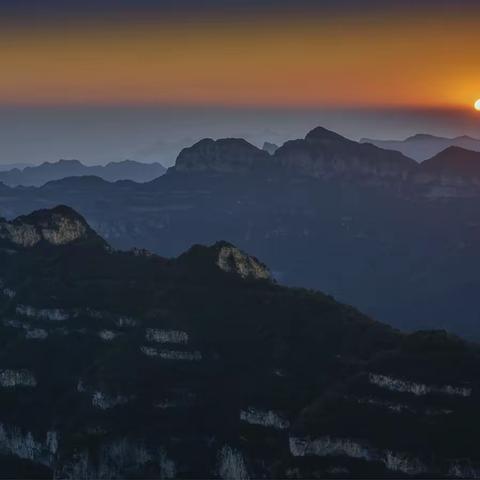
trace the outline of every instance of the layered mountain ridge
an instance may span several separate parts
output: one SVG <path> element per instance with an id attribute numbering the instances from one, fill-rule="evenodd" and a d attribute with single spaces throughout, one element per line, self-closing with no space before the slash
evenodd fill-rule
<path id="1" fill-rule="evenodd" d="M 383 150 L 372 145 L 364 145 L 347 139 L 322 127 L 318 127 L 308 133 L 304 139 L 288 141 L 269 155 L 265 150 L 261 150 L 242 139 L 222 139 L 216 141 L 205 139 L 179 153 L 175 167 L 169 170 L 179 173 L 191 172 L 246 173 L 266 173 L 285 172 L 285 174 L 302 175 L 317 178 L 342 177 L 403 177 L 417 165 L 414 161 L 397 152 Z"/>
<path id="2" fill-rule="evenodd" d="M 143 184 L 128 181 L 109 183 L 95 177 L 68 178 L 50 183 L 40 188 L 11 188 L 1 185 L 0 215 L 10 219 L 33 210 L 67 203 L 80 211 L 94 228 L 117 249 L 143 248 L 164 256 L 178 256 L 193 244 L 211 244 L 224 239 L 264 260 L 271 268 L 273 277 L 288 285 L 320 289 L 394 326 L 406 329 L 444 328 L 470 339 L 480 339 L 479 308 L 477 300 L 479 259 L 475 252 L 480 239 L 480 187 L 471 172 L 475 165 L 474 155 L 465 166 L 457 159 L 464 151 L 450 149 L 431 161 L 418 165 L 400 154 L 357 143 L 320 128 L 302 139 L 289 142 L 271 156 L 242 140 L 208 140 L 181 152 L 178 165 L 156 180 Z"/>
<path id="3" fill-rule="evenodd" d="M 104 166 L 87 166 L 76 160 L 60 160 L 57 162 L 46 162 L 37 166 L 27 166 L 23 168 L 14 168 L 10 170 L 0 171 L 0 182 L 10 186 L 41 186 L 51 181 L 58 180 L 66 177 L 89 176 L 97 176 L 107 181 L 130 180 L 140 182 L 146 182 L 154 179 L 165 173 L 166 169 L 159 163 L 146 164 L 128 160 L 117 162 L 112 162 Z"/>
<path id="4" fill-rule="evenodd" d="M 378 140 L 366 138 L 361 139 L 360 142 L 373 144 L 381 148 L 396 150 L 401 152 L 405 155 L 418 161 L 424 161 L 434 156 L 449 147 L 454 146 L 474 151 L 480 151 L 480 140 L 466 135 L 450 138 L 441 137 L 428 134 L 417 134 L 402 140 Z"/>
<path id="5" fill-rule="evenodd" d="M 228 173 L 264 175 L 286 175 L 301 176 L 326 180 L 352 181 L 366 185 L 391 187 L 393 185 L 400 186 L 406 195 L 418 194 L 428 196 L 433 194 L 443 196 L 436 187 L 448 185 L 452 187 L 477 187 L 477 171 L 478 155 L 463 148 L 452 146 L 419 165 L 418 163 L 399 152 L 378 147 L 372 144 L 355 142 L 322 127 L 318 127 L 307 133 L 304 139 L 288 141 L 267 156 L 265 150 L 261 150 L 242 139 L 203 140 L 181 152 L 178 157 L 176 165 L 170 169 L 170 173 Z M 444 194 L 449 196 L 474 194 L 471 190 L 464 191 L 453 189 Z M 425 184 L 430 186 L 425 190 Z"/>
<path id="6" fill-rule="evenodd" d="M 60 241 L 18 245 L 13 241 L 0 247 L 1 284 L 0 295 L 0 453 L 6 477 L 24 470 L 30 477 L 83 478 L 300 478 L 373 475 L 479 477 L 480 458 L 474 442 L 480 432 L 478 408 L 480 348 L 443 332 L 423 332 L 407 335 L 379 323 L 321 293 L 284 287 L 272 281 L 263 263 L 223 241 L 209 247 L 195 246 L 179 258 L 167 259 L 141 251 L 122 252 L 83 240 L 85 236 L 66 238 L 64 226 L 74 220 L 85 226 L 83 218 L 65 207 L 26 216 L 10 223 L 31 226 L 38 232 L 47 227 Z"/>

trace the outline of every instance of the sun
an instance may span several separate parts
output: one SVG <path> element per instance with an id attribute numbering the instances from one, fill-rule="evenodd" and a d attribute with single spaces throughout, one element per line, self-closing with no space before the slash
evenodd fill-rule
<path id="1" fill-rule="evenodd" d="M 474 106 L 475 110 L 480 111 L 480 99 L 478 99 L 474 104 Z"/>

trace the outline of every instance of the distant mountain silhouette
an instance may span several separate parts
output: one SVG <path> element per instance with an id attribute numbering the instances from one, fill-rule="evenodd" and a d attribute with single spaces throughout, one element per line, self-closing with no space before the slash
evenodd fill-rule
<path id="1" fill-rule="evenodd" d="M 276 151 L 274 158 L 282 167 L 295 174 L 301 174 L 317 178 L 334 178 L 332 177 L 375 179 L 401 179 L 410 171 L 416 167 L 416 163 L 411 159 L 395 151 L 386 150 L 369 144 L 363 144 L 353 141 L 322 127 L 317 127 L 306 135 L 305 139 L 288 141 Z"/>
<path id="2" fill-rule="evenodd" d="M 146 182 L 158 177 L 167 171 L 160 163 L 146 164 L 128 160 L 119 162 L 112 162 L 104 166 L 87 166 L 76 160 L 62 160 L 53 163 L 46 162 L 38 166 L 30 166 L 23 169 L 15 168 L 8 171 L 0 172 L 0 182 L 10 186 L 41 186 L 51 181 L 68 177 L 89 175 L 97 176 L 107 181 L 130 180 L 138 182 Z"/>
<path id="3" fill-rule="evenodd" d="M 190 147 L 186 148 L 181 151 L 173 168 L 177 172 L 189 173 L 208 172 L 214 172 L 225 173 L 229 172 L 236 173 L 248 172 L 266 166 L 270 163 L 270 155 L 265 151 L 261 150 L 243 139 L 229 138 L 220 140 L 204 139 Z"/>
<path id="4" fill-rule="evenodd" d="M 214 172 L 219 173 L 258 173 L 297 175 L 318 178 L 361 178 L 368 181 L 388 178 L 395 180 L 404 178 L 409 172 L 417 167 L 417 163 L 398 152 L 385 150 L 372 145 L 358 143 L 321 127 L 317 127 L 306 135 L 304 139 L 288 141 L 271 155 L 242 139 L 222 139 L 218 140 L 206 139 L 199 141 L 191 147 L 183 149 L 171 171 L 178 173 Z"/>
<path id="5" fill-rule="evenodd" d="M 480 186 L 480 152 L 476 152 L 453 146 L 448 148 L 431 158 L 421 163 L 413 178 L 414 183 L 428 186 L 429 196 L 470 196 L 475 195 Z"/>
<path id="6" fill-rule="evenodd" d="M 455 146 L 474 151 L 480 151 L 480 139 L 476 139 L 465 135 L 452 138 L 448 138 L 425 134 L 417 134 L 404 140 L 379 140 L 364 138 L 360 141 L 363 143 L 370 143 L 382 148 L 396 150 L 411 158 L 419 161 L 423 161 L 433 156 L 451 146 Z"/>
<path id="7" fill-rule="evenodd" d="M 18 169 L 23 170 L 24 168 L 33 166 L 32 164 L 24 163 L 10 163 L 8 164 L 0 164 L 0 172 L 9 171 L 9 170 Z"/>

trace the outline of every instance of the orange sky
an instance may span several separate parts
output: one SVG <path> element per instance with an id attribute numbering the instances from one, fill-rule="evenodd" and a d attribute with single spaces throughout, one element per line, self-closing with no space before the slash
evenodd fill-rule
<path id="1" fill-rule="evenodd" d="M 441 15 L 397 15 L 344 17 L 269 17 L 227 22 L 183 22 L 177 18 L 166 18 L 152 22 L 141 21 L 91 22 L 84 24 L 1 27 L 0 32 L 0 104 L 54 105 L 73 104 L 154 104 L 286 106 L 316 107 L 335 106 L 470 107 L 480 95 L 480 63 L 479 59 L 480 31 L 476 15 Z"/>

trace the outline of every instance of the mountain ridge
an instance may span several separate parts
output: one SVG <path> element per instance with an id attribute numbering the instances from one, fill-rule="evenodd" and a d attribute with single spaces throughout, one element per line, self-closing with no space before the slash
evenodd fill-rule
<path id="1" fill-rule="evenodd" d="M 204 170 L 194 173 L 169 171 L 167 175 L 145 184 L 122 182 L 113 184 L 93 179 L 68 179 L 39 188 L 1 188 L 0 215 L 10 219 L 26 212 L 59 204 L 69 204 L 82 213 L 96 230 L 116 248 L 128 249 L 139 247 L 167 257 L 178 256 L 193 244 L 213 244 L 219 239 L 224 239 L 266 261 L 275 279 L 289 285 L 320 289 L 390 324 L 406 329 L 441 327 L 471 339 L 479 339 L 477 290 L 479 266 L 475 248 L 480 240 L 478 199 L 480 188 L 468 175 L 440 175 L 436 172 L 421 172 L 421 164 L 405 176 L 354 175 L 325 172 L 324 162 L 319 176 L 312 176 L 308 169 L 317 165 L 315 147 L 300 139 L 300 151 L 306 151 L 306 167 L 295 145 L 291 169 L 284 169 L 269 155 L 262 168 L 246 169 L 251 159 L 241 164 L 241 172 Z"/>
<path id="2" fill-rule="evenodd" d="M 439 153 L 419 164 L 412 159 L 395 150 L 381 148 L 369 143 L 362 143 L 351 140 L 322 127 L 317 127 L 306 134 L 305 138 L 287 141 L 268 156 L 262 150 L 242 139 L 205 139 L 185 149 L 180 153 L 176 165 L 169 170 L 170 173 L 200 173 L 277 175 L 302 175 L 307 177 L 330 180 L 350 181 L 367 185 L 390 187 L 395 183 L 408 194 L 419 185 L 436 182 L 443 187 L 448 182 L 448 174 L 456 177 L 450 179 L 453 186 L 458 187 L 457 177 L 461 177 L 465 186 L 475 184 L 472 177 L 472 162 L 463 161 L 469 150 L 456 146 L 448 146 Z M 441 159 L 450 155 L 451 168 L 447 169 L 443 168 L 442 175 L 434 176 L 425 176 L 434 173 Z M 426 138 L 427 134 L 420 134 L 410 138 Z M 471 158 L 475 156 L 472 151 Z"/>
<path id="3" fill-rule="evenodd" d="M 104 166 L 88 166 L 83 164 L 77 160 L 66 160 L 62 159 L 56 162 L 46 162 L 37 166 L 27 166 L 21 170 L 17 168 L 5 171 L 0 171 L 0 182 L 4 183 L 10 186 L 41 186 L 51 181 L 59 180 L 66 177 L 81 176 L 97 176 L 107 181 L 128 180 L 128 179 L 140 182 L 149 181 L 165 173 L 166 169 L 159 163 L 145 164 L 134 161 L 128 160 L 117 162 L 111 162 Z"/>
<path id="4" fill-rule="evenodd" d="M 183 172 L 202 172 L 214 171 L 222 173 L 232 172 L 243 173 L 262 167 L 263 164 L 267 164 L 270 156 L 267 152 L 260 149 L 241 138 L 228 138 L 216 140 L 206 138 L 189 147 L 183 149 L 178 155 L 175 166 L 168 171 Z"/>
<path id="5" fill-rule="evenodd" d="M 456 146 L 475 151 L 480 151 L 480 139 L 464 135 L 450 138 L 427 134 L 415 134 L 403 140 L 377 140 L 369 138 L 362 138 L 359 142 L 373 144 L 381 148 L 393 149 L 401 152 L 407 156 L 421 162 L 433 157 L 450 146 Z"/>
<path id="6" fill-rule="evenodd" d="M 242 139 L 222 139 L 218 140 L 204 139 L 179 153 L 176 164 L 168 171 L 179 173 L 193 172 L 242 173 L 257 172 L 266 174 L 283 171 L 288 174 L 303 174 L 315 177 L 346 176 L 356 176 L 391 177 L 397 174 L 403 177 L 416 163 L 398 152 L 385 150 L 353 141 L 322 127 L 318 127 L 308 132 L 304 139 L 292 140 L 285 143 L 271 155 Z"/>

